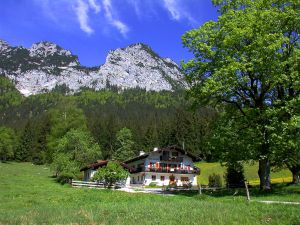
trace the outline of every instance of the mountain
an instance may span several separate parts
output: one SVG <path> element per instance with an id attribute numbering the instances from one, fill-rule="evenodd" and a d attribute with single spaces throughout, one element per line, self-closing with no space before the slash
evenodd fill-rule
<path id="1" fill-rule="evenodd" d="M 0 39 L 0 73 L 12 80 L 15 84 L 17 89 L 26 96 L 50 91 L 57 87 L 64 86 L 72 92 L 78 92 L 82 88 L 91 88 L 97 90 L 105 88 L 109 86 L 116 86 L 122 89 L 139 87 L 148 90 L 160 91 L 163 90 L 174 90 L 184 86 L 183 76 L 177 64 L 169 58 L 162 58 L 157 54 L 147 45 L 140 43 L 131 45 L 125 48 L 119 48 L 109 52 L 103 65 L 96 67 L 85 67 L 80 64 L 77 56 L 57 45 L 49 42 L 41 42 L 33 44 L 30 48 L 16 47 L 11 46 L 6 42 Z"/>

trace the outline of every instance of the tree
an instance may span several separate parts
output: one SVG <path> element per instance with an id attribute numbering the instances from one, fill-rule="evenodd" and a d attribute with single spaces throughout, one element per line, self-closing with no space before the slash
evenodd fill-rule
<path id="1" fill-rule="evenodd" d="M 122 167 L 119 163 L 110 161 L 107 165 L 106 167 L 98 169 L 98 171 L 94 174 L 93 179 L 94 181 L 103 182 L 105 182 L 104 183 L 106 187 L 110 187 L 114 185 L 118 182 L 122 182 L 123 181 L 129 176 L 129 172 Z"/>
<path id="2" fill-rule="evenodd" d="M 101 152 L 100 148 L 97 143 L 96 145 L 90 135 L 85 131 L 72 129 L 67 133 L 60 139 L 59 138 L 57 148 L 53 155 L 53 162 L 51 163 L 51 167 L 58 179 L 66 182 L 74 178 L 78 175 L 80 169 L 87 164 L 93 162 L 99 158 L 101 158 Z"/>
<path id="3" fill-rule="evenodd" d="M 11 129 L 6 127 L 0 127 L 0 159 L 4 161 L 5 161 L 8 159 L 13 157 L 14 156 L 15 142 L 16 140 L 14 130 Z"/>
<path id="4" fill-rule="evenodd" d="M 87 131 L 87 124 L 85 116 L 82 110 L 78 108 L 71 102 L 63 102 L 55 108 L 53 108 L 48 112 L 50 127 L 49 133 L 47 137 L 48 148 L 47 157 L 47 161 L 51 163 L 52 161 L 52 157 L 53 153 L 57 150 L 58 145 L 58 141 L 67 133 L 72 129 L 79 129 L 83 131 Z"/>
<path id="5" fill-rule="evenodd" d="M 291 99 L 295 98 L 300 93 L 299 76 L 299 37 L 299 1 L 289 0 L 284 1 L 276 0 L 213 0 L 214 4 L 219 6 L 220 15 L 217 21 L 209 21 L 199 28 L 187 32 L 182 38 L 184 46 L 194 53 L 195 58 L 184 64 L 183 68 L 187 75 L 187 80 L 191 87 L 189 94 L 196 104 L 204 103 L 214 105 L 233 104 L 241 116 L 232 118 L 236 126 L 241 127 L 237 130 L 245 129 L 254 134 L 252 142 L 246 142 L 252 147 L 253 151 L 251 158 L 259 161 L 260 189 L 270 189 L 270 166 L 274 156 L 270 146 L 271 129 L 267 128 L 272 125 L 272 117 L 267 113 L 267 109 L 283 106 Z"/>
<path id="6" fill-rule="evenodd" d="M 224 176 L 226 183 L 227 187 L 231 188 L 244 187 L 245 176 L 244 175 L 244 170 L 243 165 L 239 162 L 228 162 L 226 166 L 227 166 L 226 172 Z"/>
<path id="7" fill-rule="evenodd" d="M 72 158 L 71 154 L 61 153 L 55 153 L 53 157 L 53 161 L 50 166 L 51 170 L 54 171 L 55 175 L 55 176 L 58 180 L 59 181 L 63 183 L 69 183 L 71 179 L 73 179 L 78 174 L 80 169 L 77 162 L 71 159 Z"/>
<path id="8" fill-rule="evenodd" d="M 21 161 L 31 161 L 32 159 L 32 154 L 36 149 L 36 137 L 37 131 L 34 126 L 31 120 L 27 120 L 29 121 L 27 122 L 20 138 L 19 144 L 17 147 L 15 154 L 15 159 Z"/>
<path id="9" fill-rule="evenodd" d="M 300 114 L 300 100 L 294 100 L 288 103 L 284 110 L 278 109 L 269 110 L 271 115 L 276 115 L 272 122 L 272 126 L 269 127 L 273 130 L 272 134 L 270 144 L 272 151 L 276 152 L 275 163 L 276 167 L 280 168 L 284 167 L 289 169 L 292 173 L 294 183 L 300 183 Z M 289 114 L 285 113 L 288 108 Z M 285 119 L 281 118 L 285 116 Z M 292 117 L 289 115 L 293 115 Z"/>
<path id="10" fill-rule="evenodd" d="M 127 159 L 131 158 L 134 156 L 134 152 L 133 149 L 134 145 L 133 138 L 131 130 L 125 127 L 124 127 L 116 134 L 116 138 L 118 143 L 118 149 L 114 152 L 113 157 L 114 160 L 123 161 Z"/>
<path id="11" fill-rule="evenodd" d="M 62 138 L 58 140 L 58 144 L 56 152 L 68 154 L 69 158 L 77 163 L 79 167 L 82 167 L 89 163 L 93 162 L 101 157 L 102 154 L 99 145 L 95 143 L 94 142 L 92 138 L 88 132 L 77 129 L 72 129 L 67 133 L 62 137 Z"/>
<path id="12" fill-rule="evenodd" d="M 0 110 L 7 108 L 10 106 L 14 106 L 19 105 L 22 101 L 22 96 L 10 80 L 3 75 L 0 75 Z"/>

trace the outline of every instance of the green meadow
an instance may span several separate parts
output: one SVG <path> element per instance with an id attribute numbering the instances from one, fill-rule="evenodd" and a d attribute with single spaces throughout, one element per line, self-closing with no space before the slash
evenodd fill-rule
<path id="1" fill-rule="evenodd" d="M 158 195 L 138 193 L 127 193 L 118 191 L 81 188 L 73 188 L 68 185 L 61 185 L 52 178 L 48 167 L 33 165 L 29 163 L 0 163 L 0 224 L 126 224 L 219 224 L 288 224 L 300 224 L 300 205 L 265 204 L 254 201 L 261 200 L 300 201 L 300 186 L 282 184 L 275 186 L 271 193 L 261 193 L 255 188 L 250 190 L 253 202 L 246 202 L 244 190 L 236 190 L 217 192 L 204 192 L 201 196 L 195 192 L 185 193 L 178 193 L 174 195 Z"/>
<path id="2" fill-rule="evenodd" d="M 217 162 L 215 163 L 199 162 L 195 164 L 197 165 L 196 166 L 201 169 L 201 173 L 198 177 L 198 183 L 199 183 L 207 185 L 208 183 L 208 177 L 214 173 L 220 175 L 222 179 L 222 184 L 224 185 L 225 183 L 224 179 L 224 175 L 226 171 L 226 167 Z M 249 181 L 250 184 L 255 185 L 259 185 L 258 168 L 258 163 L 244 163 L 244 172 L 246 180 Z M 271 174 L 271 182 L 274 183 L 284 183 L 291 182 L 292 180 L 292 175 L 290 171 L 286 169 L 278 171 L 272 171 Z"/>

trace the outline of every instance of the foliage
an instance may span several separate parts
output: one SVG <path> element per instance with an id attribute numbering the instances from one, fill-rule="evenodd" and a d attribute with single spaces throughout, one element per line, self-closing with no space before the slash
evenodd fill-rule
<path id="1" fill-rule="evenodd" d="M 81 130 L 79 130 L 72 129 L 67 133 L 60 139 L 59 139 L 57 148 L 56 152 L 68 154 L 70 159 L 76 161 L 80 168 L 81 167 L 85 166 L 85 165 L 98 159 L 101 158 L 101 150 L 98 144 L 95 143 L 89 133 Z"/>
<path id="2" fill-rule="evenodd" d="M 51 163 L 51 167 L 57 177 L 62 180 L 70 179 L 75 178 L 78 174 L 80 169 L 87 164 L 96 160 L 101 157 L 101 151 L 99 146 L 93 142 L 92 138 L 86 131 L 72 129 L 67 133 L 60 139 L 59 138 L 57 148 L 53 156 L 53 162 Z"/>
<path id="3" fill-rule="evenodd" d="M 131 130 L 125 127 L 124 126 L 116 135 L 116 139 L 118 143 L 118 147 L 116 151 L 114 152 L 113 157 L 114 160 L 124 161 L 131 158 L 135 156 L 134 151 L 133 152 L 134 145 L 133 138 Z"/>
<path id="4" fill-rule="evenodd" d="M 226 167 L 220 163 L 218 162 L 199 162 L 195 164 L 197 167 L 201 169 L 201 174 L 197 177 L 198 183 L 199 184 L 200 183 L 206 185 L 208 184 L 208 178 L 212 173 L 219 174 L 221 175 L 222 183 L 226 183 L 225 177 L 226 171 Z M 258 185 L 259 183 L 259 177 L 257 172 L 258 168 L 258 162 L 251 162 L 247 161 L 249 162 L 244 162 L 242 163 L 244 170 L 245 179 L 252 185 Z M 291 172 L 287 169 L 279 169 L 271 171 L 271 178 L 272 184 L 279 183 L 287 183 L 291 181 L 292 180 L 292 176 Z"/>
<path id="5" fill-rule="evenodd" d="M 69 183 L 71 179 L 75 178 L 78 173 L 79 169 L 80 169 L 76 161 L 72 160 L 72 156 L 70 154 L 62 153 L 55 153 L 53 159 L 54 159 L 52 163 L 51 164 L 51 170 L 55 172 L 55 176 L 58 180 L 60 182 L 65 183 Z"/>
<path id="6" fill-rule="evenodd" d="M 157 185 L 157 183 L 155 182 L 151 182 L 149 185 L 149 187 L 156 187 Z"/>
<path id="7" fill-rule="evenodd" d="M 99 169 L 98 170 L 94 175 L 92 179 L 95 181 L 104 182 L 104 183 L 106 187 L 110 187 L 114 185 L 118 182 L 122 182 L 123 181 L 129 176 L 129 172 L 123 168 L 120 164 L 116 162 L 111 161 L 109 162 L 108 162 L 107 166 Z"/>
<path id="8" fill-rule="evenodd" d="M 268 127 L 272 133 L 270 144 L 272 151 L 277 153 L 274 158 L 275 163 L 278 168 L 287 167 L 293 174 L 293 182 L 298 183 L 300 182 L 300 141 L 300 102 L 299 96 L 298 99 L 292 99 L 282 110 L 281 108 L 277 109 L 268 110 L 268 113 L 273 116 L 272 124 Z"/>
<path id="9" fill-rule="evenodd" d="M 245 179 L 243 165 L 239 162 L 232 162 L 227 163 L 227 167 L 225 175 L 226 186 L 230 188 L 244 187 L 244 183 Z"/>
<path id="10" fill-rule="evenodd" d="M 67 103 L 62 104 L 56 108 L 52 108 L 48 113 L 48 115 L 50 119 L 51 128 L 49 134 L 47 138 L 48 142 L 48 147 L 49 149 L 47 159 L 50 163 L 52 159 L 52 154 L 55 152 L 58 147 L 59 142 L 58 141 L 67 133 L 72 129 L 80 129 L 84 131 L 86 131 L 87 130 L 86 119 L 82 110 L 73 105 L 73 104 L 69 102 Z"/>
<path id="11" fill-rule="evenodd" d="M 208 184 L 209 187 L 213 187 L 215 188 L 222 187 L 222 183 L 221 176 L 218 174 L 212 173 L 214 174 L 209 175 L 208 180 L 209 181 Z"/>
<path id="12" fill-rule="evenodd" d="M 7 161 L 5 160 L 13 158 L 14 155 L 15 145 L 16 140 L 14 130 L 13 130 L 10 128 L 4 127 L 0 127 L 0 159 L 3 161 Z"/>
<path id="13" fill-rule="evenodd" d="M 15 87 L 11 81 L 7 78 L 2 75 L 0 75 L 0 110 L 3 109 L 13 106 L 19 105 L 22 101 L 22 97 L 18 90 Z"/>
<path id="14" fill-rule="evenodd" d="M 66 95 L 55 93 L 38 94 L 23 98 L 22 102 L 16 105 L 11 105 L 4 109 L 0 109 L 0 126 L 12 127 L 16 132 L 18 146 L 15 159 L 23 161 L 32 161 L 37 164 L 46 163 L 51 163 L 59 141 L 70 129 L 81 129 L 89 132 L 102 150 L 102 159 L 111 159 L 116 151 L 121 147 L 117 139 L 117 133 L 124 127 L 131 129 L 133 145 L 132 150 L 135 156 L 141 149 L 147 152 L 154 148 L 176 144 L 181 146 L 185 141 L 185 147 L 195 154 L 207 159 L 212 159 L 211 151 L 207 147 L 206 143 L 212 129 L 211 123 L 217 114 L 213 108 L 201 108 L 195 112 L 189 111 L 188 104 L 184 97 L 186 93 L 164 91 L 158 92 L 141 90 L 137 88 L 116 92 L 112 90 L 103 90 L 97 91 L 87 90 L 71 95 Z"/>
<path id="15" fill-rule="evenodd" d="M 288 101 L 297 97 L 300 93 L 299 76 L 299 24 L 299 2 L 291 0 L 284 1 L 268 0 L 259 0 L 255 1 L 249 0 L 231 0 L 227 1 L 215 0 L 214 4 L 218 6 L 221 14 L 216 21 L 209 21 L 199 28 L 187 32 L 182 38 L 184 45 L 194 54 L 195 58 L 185 63 L 183 68 L 187 74 L 187 79 L 191 87 L 189 93 L 195 104 L 204 103 L 223 107 L 229 104 L 233 105 L 239 113 L 239 117 L 235 112 L 231 119 L 234 126 L 233 133 L 244 129 L 246 133 L 251 134 L 252 140 L 246 136 L 238 136 L 246 139 L 242 141 L 252 150 L 251 154 L 246 153 L 251 159 L 259 160 L 260 164 L 259 171 L 262 189 L 270 189 L 270 178 L 269 174 L 271 161 L 274 164 L 274 156 L 278 153 L 271 150 L 270 143 L 272 133 L 281 134 L 271 127 L 273 116 L 266 111 L 271 108 L 279 108 L 288 113 L 284 108 Z M 240 151 L 244 156 L 246 152 Z"/>

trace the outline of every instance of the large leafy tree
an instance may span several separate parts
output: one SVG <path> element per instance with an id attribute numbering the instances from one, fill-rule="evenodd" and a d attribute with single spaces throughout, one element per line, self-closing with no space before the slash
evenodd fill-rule
<path id="1" fill-rule="evenodd" d="M 74 129 L 79 129 L 87 132 L 87 122 L 84 114 L 82 110 L 77 107 L 74 103 L 70 101 L 71 102 L 64 102 L 60 103 L 57 107 L 51 109 L 48 113 L 50 124 L 50 129 L 49 133 L 47 137 L 48 147 L 47 157 L 47 161 L 51 163 L 52 161 L 52 154 L 56 151 L 59 144 L 59 140 L 71 130 Z"/>
<path id="2" fill-rule="evenodd" d="M 76 177 L 81 167 L 82 167 L 102 157 L 102 153 L 99 145 L 95 143 L 89 133 L 85 131 L 77 129 L 72 129 L 65 134 L 62 138 L 58 140 L 58 144 L 56 150 L 53 154 L 53 161 L 51 165 L 52 170 L 55 172 L 55 175 L 61 178 L 63 177 L 68 179 Z"/>
<path id="3" fill-rule="evenodd" d="M 199 28 L 187 32 L 183 37 L 183 43 L 196 57 L 183 65 L 188 81 L 191 86 L 190 94 L 198 104 L 203 99 L 205 103 L 217 105 L 224 104 L 233 104 L 241 115 L 233 118 L 234 124 L 254 135 L 247 143 L 253 151 L 250 157 L 259 161 L 260 189 L 270 189 L 270 166 L 274 156 L 270 143 L 271 135 L 275 131 L 271 128 L 273 115 L 267 112 L 271 108 L 283 108 L 286 103 L 300 94 L 299 61 L 299 31 L 300 27 L 299 0 L 213 0 L 213 3 L 219 7 L 220 15 L 217 21 L 209 21 Z"/>
<path id="4" fill-rule="evenodd" d="M 58 145 L 56 151 L 57 152 L 62 153 L 69 154 L 70 158 L 78 163 L 79 167 L 82 167 L 89 163 L 93 162 L 98 159 L 102 157 L 102 153 L 100 148 L 98 144 L 96 144 L 88 132 L 77 129 L 72 129 L 67 133 L 60 139 L 58 141 Z"/>
<path id="5" fill-rule="evenodd" d="M 116 134 L 116 138 L 118 142 L 118 147 L 116 151 L 114 152 L 113 157 L 114 160 L 123 161 L 133 157 L 134 155 L 134 144 L 132 132 L 131 130 L 125 127 L 124 127 Z"/>
<path id="6" fill-rule="evenodd" d="M 293 183 L 300 183 L 300 99 L 293 99 L 287 104 L 283 107 L 276 109 L 269 110 L 271 115 L 275 115 L 272 121 L 272 126 L 268 126 L 271 131 L 277 130 L 276 132 L 272 132 L 270 143 L 273 152 L 276 152 L 275 161 L 276 167 L 284 167 L 288 168 L 291 172 L 293 176 Z"/>

